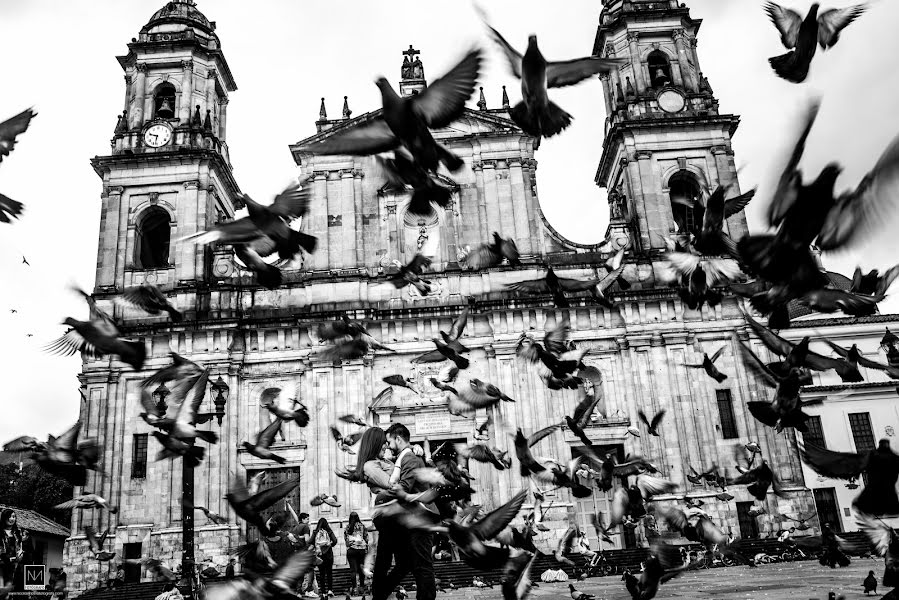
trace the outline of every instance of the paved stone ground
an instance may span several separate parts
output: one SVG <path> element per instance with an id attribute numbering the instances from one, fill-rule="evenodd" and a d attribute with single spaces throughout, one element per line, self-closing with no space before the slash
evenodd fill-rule
<path id="1" fill-rule="evenodd" d="M 874 570 L 879 584 L 883 573 L 883 560 L 855 559 L 849 567 L 832 569 L 820 566 L 816 561 L 772 564 L 753 568 L 740 566 L 689 572 L 663 585 L 657 599 L 745 600 L 802 600 L 817 599 L 826 600 L 831 589 L 848 600 L 863 598 L 861 582 L 870 570 Z M 577 590 L 595 595 L 597 600 L 631 600 L 619 576 L 600 577 L 574 583 Z M 438 594 L 438 600 L 454 600 L 468 598 L 480 600 L 497 600 L 502 597 L 499 589 L 477 589 L 472 587 Z M 549 584 L 542 583 L 532 591 L 531 598 L 569 598 L 568 584 L 557 583 Z M 410 592 L 410 600 L 414 599 L 415 592 Z M 877 588 L 880 595 L 887 591 Z"/>

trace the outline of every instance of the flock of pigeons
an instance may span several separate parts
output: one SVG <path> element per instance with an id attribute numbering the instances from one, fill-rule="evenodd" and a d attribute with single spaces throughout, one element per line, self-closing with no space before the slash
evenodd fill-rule
<path id="1" fill-rule="evenodd" d="M 610 495 L 610 519 L 594 515 L 597 536 L 606 542 L 615 526 L 653 528 L 657 517 L 689 540 L 720 549 L 741 562 L 752 564 L 703 509 L 701 500 L 684 496 L 684 507 L 647 504 L 656 495 L 673 493 L 679 485 L 662 477 L 657 467 L 640 456 L 621 461 L 593 444 L 584 430 L 595 412 L 605 414 L 600 372 L 582 362 L 587 351 L 571 342 L 565 320 L 539 340 L 522 333 L 517 349 L 519 359 L 535 366 L 547 389 L 581 389 L 581 398 L 569 417 L 533 433 L 506 430 L 498 405 L 516 401 L 493 384 L 476 378 L 458 380 L 471 365 L 462 338 L 470 310 L 467 306 L 449 329 L 433 340 L 436 348 L 413 361 L 448 363 L 430 383 L 446 397 L 450 414 L 472 418 L 478 409 L 488 408 L 489 420 L 477 427 L 473 442 L 455 446 L 456 461 L 436 458 L 424 441 L 425 466 L 415 476 L 430 487 L 412 505 L 391 504 L 378 508 L 407 526 L 448 534 L 464 562 L 479 571 L 503 567 L 502 597 L 522 600 L 532 587 L 530 571 L 538 551 L 533 539 L 543 530 L 544 500 L 548 489 L 567 488 L 575 498 L 588 497 L 597 489 Z M 748 409 L 758 421 L 779 431 L 789 427 L 806 431 L 800 388 L 810 382 L 810 370 L 835 370 L 845 382 L 862 381 L 858 365 L 881 370 L 899 380 L 899 359 L 881 364 L 828 341 L 840 358 L 827 357 L 809 350 L 809 337 L 794 345 L 771 331 L 789 326 L 789 307 L 794 301 L 820 312 L 871 315 L 899 272 L 899 265 L 885 273 L 857 271 L 850 290 L 836 289 L 815 261 L 812 244 L 823 250 L 855 249 L 865 233 L 884 227 L 893 211 L 892 196 L 898 188 L 899 140 L 893 142 L 855 191 L 833 194 L 840 167 L 829 165 L 808 185 L 797 167 L 818 109 L 816 103 L 807 110 L 802 131 L 766 212 L 775 233 L 732 239 L 724 232 L 723 221 L 744 208 L 755 192 L 727 199 L 728 189 L 720 186 L 706 200 L 682 199 L 697 215 L 695 226 L 666 239 L 672 284 L 691 309 L 719 303 L 724 285 L 769 319 L 767 328 L 745 312 L 746 324 L 781 361 L 765 363 L 744 343 L 734 339 L 748 368 L 775 392 L 772 401 L 749 402 Z M 460 116 L 479 78 L 483 52 L 476 47 L 420 94 L 400 98 L 385 78 L 377 80 L 384 108 L 376 118 L 301 149 L 316 154 L 375 155 L 388 179 L 411 190 L 412 210 L 422 214 L 449 202 L 449 194 L 436 177 L 438 167 L 459 171 L 464 161 L 434 139 L 431 130 L 447 127 Z M 289 225 L 310 211 L 310 187 L 299 181 L 286 189 L 268 206 L 243 196 L 249 215 L 186 238 L 194 243 L 226 243 L 264 287 L 281 285 L 281 270 L 264 259 L 276 255 L 284 261 L 315 250 L 316 238 Z M 196 428 L 210 417 L 197 415 L 209 384 L 206 368 L 173 353 L 173 362 L 142 382 L 141 415 L 160 445 L 158 459 L 179 458 L 199 466 L 207 444 L 218 443 L 215 432 Z M 272 560 L 264 537 L 278 535 L 281 522 L 262 516 L 300 484 L 296 479 L 263 489 L 264 473 L 245 486 L 236 482 L 226 498 L 235 514 L 264 534 L 258 541 L 239 549 L 247 576 L 208 591 L 216 600 L 289 596 L 315 559 L 311 551 L 296 552 L 281 565 Z M 521 83 L 522 101 L 509 110 L 514 122 L 534 137 L 557 135 L 571 123 L 571 116 L 548 99 L 548 89 L 571 85 L 618 67 L 624 60 L 589 57 L 557 62 L 546 61 L 532 35 L 522 56 L 489 24 L 488 29 Z M 899 514 L 895 485 L 899 470 L 899 457 L 884 443 L 871 453 L 842 453 L 800 443 L 801 458 L 819 474 L 854 481 L 865 474 L 868 483 L 854 504 L 880 553 L 897 557 L 899 541 L 879 517 Z M 840 31 L 863 12 L 864 5 L 818 14 L 816 3 L 805 18 L 770 1 L 765 7 L 790 53 L 769 60 L 779 76 L 797 83 L 805 79 L 818 44 L 827 50 L 837 42 Z M 90 307 L 89 321 L 65 320 L 70 329 L 47 349 L 57 354 L 115 355 L 139 372 L 147 355 L 143 342 L 121 336 L 117 323 L 80 290 Z M 27 435 L 8 442 L 3 449 L 29 452 L 41 468 L 84 487 L 88 470 L 100 471 L 98 441 L 80 439 L 81 422 L 64 434 L 41 442 Z M 743 485 L 759 502 L 783 491 L 756 442 L 735 447 L 738 476 L 722 475 L 716 465 L 686 476 L 691 483 L 715 485 L 721 501 L 733 500 L 726 487 Z M 607 261 L 605 277 L 579 280 L 558 277 L 550 267 L 540 279 L 511 284 L 509 290 L 550 297 L 557 308 L 568 308 L 570 294 L 586 292 L 599 304 L 613 306 L 606 292 L 613 284 L 624 290 L 623 249 Z M 472 500 L 471 459 L 499 470 L 513 469 L 513 456 L 496 446 L 498 437 L 512 437 L 517 470 L 529 487 L 486 515 Z M 345 317 L 319 325 L 320 355 L 335 360 L 358 358 L 373 351 L 392 352 L 357 322 Z M 625 585 L 634 599 L 653 599 L 661 584 L 691 567 L 674 547 L 655 544 L 641 574 L 625 573 Z M 311 417 L 299 398 L 267 400 L 273 421 L 243 448 L 261 460 L 284 463 L 270 448 L 285 422 L 307 427 Z M 491 240 L 467 251 L 466 262 L 473 270 L 520 261 L 515 242 L 495 232 Z M 183 316 L 154 285 L 145 285 L 124 291 L 115 301 L 179 322 Z M 571 461 L 533 455 L 532 447 L 565 426 L 585 444 L 582 452 Z M 431 260 L 419 254 L 389 279 L 398 288 L 410 285 L 427 294 L 431 283 L 423 278 Z M 0 160 L 8 154 L 35 114 L 29 109 L 0 125 Z M 346 434 L 335 423 L 330 430 L 340 450 L 351 454 L 368 422 L 347 414 L 340 421 L 363 428 Z M 116 510 L 97 494 L 86 492 L 59 507 Z M 107 562 L 116 554 L 103 549 L 108 534 L 85 529 L 91 556 Z M 727 346 L 687 367 L 701 369 L 719 383 L 728 377 L 714 364 Z M 0 220 L 7 222 L 21 214 L 23 205 L 0 194 Z M 579 531 L 573 526 L 561 539 L 553 555 L 563 564 Z M 388 385 L 379 398 L 398 386 L 420 393 L 413 381 L 400 374 L 383 378 Z M 639 412 L 646 434 L 658 436 L 665 412 L 650 417 Z M 156 403 L 148 389 L 161 383 L 171 387 L 170 407 Z M 176 577 L 158 559 L 142 560 L 164 580 Z M 520 526 L 512 526 L 530 492 L 535 506 Z M 218 523 L 228 519 L 201 506 L 184 506 Z M 311 504 L 340 505 L 335 494 L 321 494 Z M 338 476 L 356 482 L 353 469 L 338 469 Z M 887 344 L 899 358 L 894 335 Z M 422 507 L 434 502 L 439 515 Z M 572 599 L 588 596 L 571 588 Z"/>

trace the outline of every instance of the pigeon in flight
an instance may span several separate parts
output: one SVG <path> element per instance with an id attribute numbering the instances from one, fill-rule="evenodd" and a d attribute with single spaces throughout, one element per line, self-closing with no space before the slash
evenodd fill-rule
<path id="1" fill-rule="evenodd" d="M 703 354 L 703 362 L 698 364 L 690 363 L 685 363 L 685 366 L 691 368 L 704 369 L 708 375 L 719 383 L 721 383 L 727 379 L 727 375 L 718 370 L 714 363 L 722 354 L 726 348 L 725 344 L 710 357 L 707 353 Z"/>
<path id="2" fill-rule="evenodd" d="M 622 59 L 608 59 L 593 56 L 563 61 L 552 62 L 545 59 L 538 46 L 536 35 L 529 35 L 527 49 L 523 55 L 513 48 L 499 32 L 488 24 L 484 21 L 495 41 L 505 54 L 511 73 L 521 81 L 522 101 L 510 108 L 509 113 L 513 121 L 527 133 L 537 138 L 554 136 L 569 126 L 572 120 L 571 115 L 549 100 L 548 89 L 573 85 L 600 73 L 609 73 L 626 62 Z"/>
<path id="3" fill-rule="evenodd" d="M 37 115 L 31 108 L 26 110 L 0 124 L 0 163 L 14 148 L 16 137 L 26 131 L 32 118 Z M 25 205 L 0 193 L 0 222 L 10 223 L 13 218 L 17 218 L 23 211 Z M 27 263 L 23 256 L 23 262 Z"/>
<path id="4" fill-rule="evenodd" d="M 148 284 L 143 285 L 126 289 L 121 296 L 117 297 L 121 302 L 143 310 L 150 314 L 155 315 L 165 312 L 169 314 L 172 322 L 177 323 L 183 320 L 182 314 L 172 305 L 156 285 Z"/>
<path id="5" fill-rule="evenodd" d="M 406 97 L 399 96 L 385 77 L 377 78 L 376 83 L 381 93 L 383 107 L 381 113 L 364 123 L 332 135 L 318 142 L 303 146 L 300 150 L 315 154 L 348 155 L 370 155 L 399 149 L 409 155 L 414 162 L 427 171 L 436 171 L 441 162 L 453 173 L 465 165 L 462 159 L 434 140 L 430 130 L 445 128 L 462 115 L 467 101 L 474 92 L 482 61 L 481 49 L 472 49 L 445 75 L 431 83 L 421 93 Z"/>
<path id="6" fill-rule="evenodd" d="M 780 34 L 782 43 L 791 52 L 768 59 L 770 64 L 779 77 L 794 83 L 800 83 L 806 80 L 818 43 L 825 52 L 839 41 L 840 32 L 862 14 L 868 7 L 864 4 L 852 6 L 841 9 L 832 9 L 819 13 L 819 3 L 813 3 L 804 20 L 799 13 L 770 1 L 765 4 L 765 10 Z"/>

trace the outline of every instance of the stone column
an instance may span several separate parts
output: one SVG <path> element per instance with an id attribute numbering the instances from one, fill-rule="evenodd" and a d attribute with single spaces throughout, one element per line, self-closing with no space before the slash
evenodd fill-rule
<path id="1" fill-rule="evenodd" d="M 201 113 L 201 119 L 205 119 L 205 110 L 212 110 L 215 94 L 216 70 L 212 69 L 208 69 L 205 85 L 205 104 Z"/>
<path id="2" fill-rule="evenodd" d="M 135 67 L 136 71 L 135 90 L 134 94 L 133 105 L 130 111 L 131 119 L 131 129 L 138 129 L 144 124 L 144 107 L 146 91 L 146 77 L 148 66 L 146 63 L 136 63 Z"/>
<path id="3" fill-rule="evenodd" d="M 115 262 L 114 260 L 115 269 L 113 275 L 116 286 L 120 289 L 124 289 L 124 273 L 126 261 L 128 222 L 128 199 L 123 199 L 122 196 L 124 191 L 124 187 L 111 187 L 109 193 L 117 197 L 117 207 L 118 211 L 116 227 Z"/>
<path id="4" fill-rule="evenodd" d="M 637 161 L 637 171 L 642 198 L 642 210 L 645 215 L 649 247 L 656 248 L 665 248 L 664 237 L 668 235 L 669 222 L 665 217 L 666 212 L 661 198 L 656 189 L 657 180 L 653 169 L 652 152 L 648 150 L 640 150 L 634 154 Z"/>
<path id="5" fill-rule="evenodd" d="M 621 158 L 621 168 L 626 170 L 626 174 L 630 181 L 630 188 L 633 194 L 632 203 L 637 219 L 638 234 L 640 236 L 642 248 L 647 249 L 651 247 L 646 205 L 648 201 L 645 195 L 637 161 L 630 161 L 626 158 Z"/>
<path id="6" fill-rule="evenodd" d="M 188 125 L 191 117 L 191 112 L 193 92 L 193 81 L 194 77 L 193 68 L 194 64 L 192 60 L 181 61 L 182 72 L 181 99 L 178 109 L 178 117 L 181 125 Z"/>
<path id="7" fill-rule="evenodd" d="M 611 96 L 612 92 L 610 81 L 610 75 L 607 73 L 603 73 L 598 76 L 602 85 L 607 117 L 611 117 L 614 112 L 614 109 Z"/>
<path id="8" fill-rule="evenodd" d="M 520 252 L 527 254 L 533 253 L 533 243 L 529 220 L 529 209 L 526 196 L 526 192 L 522 167 L 522 159 L 514 158 L 509 160 L 509 168 L 512 204 L 514 213 L 514 238 Z"/>
<path id="9" fill-rule="evenodd" d="M 459 194 L 454 192 L 449 206 L 447 206 L 441 219 L 442 229 L 441 233 L 442 237 L 443 253 L 443 262 L 457 262 L 458 241 L 455 222 L 456 216 L 456 212 L 459 208 L 459 204 L 461 201 Z"/>
<path id="10" fill-rule="evenodd" d="M 682 76 L 684 86 L 691 91 L 698 91 L 698 82 L 694 73 L 690 67 L 687 52 L 687 37 L 683 28 L 674 30 L 672 36 L 674 40 L 677 53 L 678 63 Z"/>
<path id="11" fill-rule="evenodd" d="M 179 199 L 179 207 L 184 207 L 179 210 L 177 217 L 183 232 L 188 235 L 200 231 L 203 225 L 199 218 L 199 180 L 192 180 L 183 182 L 184 191 Z M 176 255 L 175 262 L 175 281 L 191 281 L 195 280 L 200 269 L 202 270 L 203 248 L 196 244 L 185 243 L 175 246 L 181 250 Z"/>
<path id="12" fill-rule="evenodd" d="M 498 207 L 499 214 L 498 231 L 502 233 L 504 237 L 511 237 L 517 241 L 521 236 L 517 231 L 516 225 L 514 200 L 512 194 L 510 173 L 507 160 L 498 160 L 496 163 L 496 176 Z"/>
<path id="13" fill-rule="evenodd" d="M 496 166 L 496 161 L 483 161 L 484 197 L 481 199 L 485 206 L 486 218 L 486 234 L 483 241 L 489 238 L 493 231 L 502 232 Z"/>
<path id="14" fill-rule="evenodd" d="M 698 41 L 696 37 L 689 38 L 694 67 L 698 78 L 698 74 L 702 72 L 698 56 L 697 45 L 698 45 Z M 698 79 L 697 81 L 697 90 L 698 88 Z"/>
<path id="15" fill-rule="evenodd" d="M 466 242 L 471 243 L 472 247 L 477 244 L 487 240 L 489 235 L 486 203 L 485 198 L 486 191 L 485 187 L 484 166 L 483 162 L 478 161 L 472 163 L 472 169 L 475 175 L 477 198 L 478 232 L 477 236 L 475 240 L 466 240 Z"/>
<path id="16" fill-rule="evenodd" d="M 367 231 L 363 219 L 364 212 L 363 201 L 363 180 L 365 173 L 361 170 L 355 169 L 352 171 L 353 181 L 353 214 L 351 217 L 355 222 L 355 263 L 357 267 L 362 267 L 366 265 L 366 257 L 365 252 L 369 241 L 366 237 Z"/>
<path id="17" fill-rule="evenodd" d="M 124 76 L 125 85 L 125 89 L 124 110 L 128 112 L 130 108 L 131 96 L 131 89 L 133 77 L 129 73 Z"/>
<path id="18" fill-rule="evenodd" d="M 635 83 L 637 95 L 643 94 L 646 89 L 647 85 L 644 78 L 643 64 L 640 55 L 638 45 L 639 34 L 636 32 L 627 32 L 627 38 L 631 61 L 635 77 Z"/>
<path id="19" fill-rule="evenodd" d="M 328 197 L 327 188 L 327 180 L 328 172 L 320 171 L 313 174 L 314 179 L 313 183 L 314 189 L 313 200 L 310 211 L 310 222 L 309 233 L 318 237 L 316 251 L 312 256 L 312 268 L 316 270 L 327 269 L 329 263 L 328 256 L 329 240 L 327 202 Z"/>
<path id="20" fill-rule="evenodd" d="M 96 271 L 96 286 L 103 286 L 115 285 L 116 280 L 118 253 L 118 242 L 120 229 L 127 229 L 127 225 L 120 224 L 123 187 L 107 187 L 101 195 L 102 204 L 100 229 L 98 246 L 99 250 Z"/>
<path id="21" fill-rule="evenodd" d="M 223 143 L 226 139 L 226 130 L 227 108 L 229 102 L 229 98 L 221 98 L 219 102 L 219 115 L 217 133 L 219 138 Z"/>
<path id="22" fill-rule="evenodd" d="M 354 177 L 353 170 L 349 169 L 339 171 L 340 179 L 340 205 L 341 225 L 340 229 L 342 237 L 341 250 L 341 264 L 343 268 L 350 268 L 358 265 L 357 254 L 361 245 L 359 237 L 362 233 L 355 228 L 356 210 L 354 194 Z"/>

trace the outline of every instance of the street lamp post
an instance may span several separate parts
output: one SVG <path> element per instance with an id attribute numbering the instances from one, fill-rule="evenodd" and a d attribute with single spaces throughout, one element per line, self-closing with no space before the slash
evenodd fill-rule
<path id="1" fill-rule="evenodd" d="M 185 456 L 182 460 L 182 506 L 190 506 L 190 510 L 182 508 L 182 576 L 186 582 L 187 592 L 184 596 L 189 600 L 195 598 L 196 578 L 194 543 L 194 473 L 194 468 Z M 208 421 L 215 417 L 220 427 L 225 413 L 225 408 L 230 388 L 220 375 L 217 380 L 210 385 L 215 396 L 214 401 L 215 410 L 211 413 L 196 413 L 196 420 L 198 424 Z M 191 440 L 189 444 L 193 446 L 195 440 Z"/>

